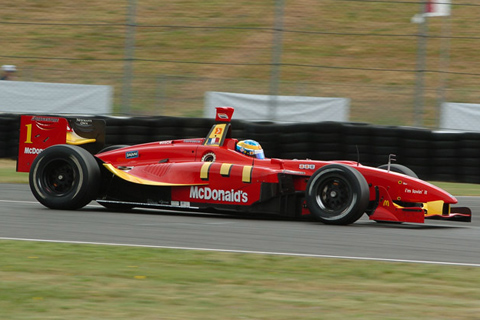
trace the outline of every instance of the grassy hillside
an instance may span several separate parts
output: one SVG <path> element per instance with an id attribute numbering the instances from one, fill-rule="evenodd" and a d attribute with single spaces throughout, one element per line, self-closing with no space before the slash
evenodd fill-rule
<path id="1" fill-rule="evenodd" d="M 351 97 L 351 120 L 383 124 L 408 125 L 414 122 L 413 110 L 418 26 L 409 19 L 420 10 L 417 2 L 389 1 L 298 0 L 285 2 L 280 94 L 285 95 Z M 202 116 L 204 91 L 222 91 L 269 94 L 270 86 L 274 17 L 274 1 L 175 0 L 171 1 L 137 0 L 134 61 L 133 66 L 134 73 L 131 112 L 138 114 L 152 114 Z M 0 35 L 3 46 L 0 58 L 1 64 L 16 64 L 20 69 L 18 80 L 114 85 L 115 89 L 115 110 L 119 113 L 123 87 L 126 25 L 128 1 L 92 0 L 81 2 L 70 0 L 18 0 L 3 5 L 0 21 Z M 480 4 L 452 6 L 452 19 L 430 18 L 428 22 L 428 50 L 425 77 L 426 110 L 425 125 L 434 126 L 436 122 L 436 108 L 439 88 L 446 86 L 445 96 L 448 101 L 477 103 L 480 97 L 477 88 L 480 72 L 480 63 L 474 54 L 480 42 L 479 25 Z M 450 48 L 448 58 L 443 48 Z M 447 42 L 443 36 L 454 36 Z M 453 72 L 444 76 L 441 70 Z"/>

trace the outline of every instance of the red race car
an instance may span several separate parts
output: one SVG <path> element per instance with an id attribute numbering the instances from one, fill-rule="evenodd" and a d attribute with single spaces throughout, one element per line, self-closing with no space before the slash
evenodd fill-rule
<path id="1" fill-rule="evenodd" d="M 110 209 L 125 210 L 135 207 L 166 209 L 185 209 L 214 210 L 224 213 L 245 214 L 268 214 L 294 218 L 312 218 L 327 224 L 345 225 L 355 223 L 365 212 L 371 220 L 379 221 L 423 223 L 425 219 L 439 219 L 471 222 L 471 211 L 467 208 L 451 208 L 457 201 L 453 196 L 441 189 L 417 178 L 414 172 L 403 166 L 389 163 L 378 168 L 365 166 L 353 161 L 286 160 L 265 158 L 260 143 L 252 140 L 239 141 L 231 137 L 231 122 L 233 107 L 217 108 L 216 121 L 206 138 L 175 140 L 148 143 L 132 146 L 112 146 L 94 155 L 84 147 L 95 142 L 99 139 L 88 135 L 89 128 L 95 127 L 95 120 L 77 119 L 77 126 L 63 118 L 34 116 L 22 116 L 19 154 L 17 171 L 30 171 L 29 181 L 32 192 L 38 201 L 48 208 L 57 209 L 79 209 L 93 200 Z"/>

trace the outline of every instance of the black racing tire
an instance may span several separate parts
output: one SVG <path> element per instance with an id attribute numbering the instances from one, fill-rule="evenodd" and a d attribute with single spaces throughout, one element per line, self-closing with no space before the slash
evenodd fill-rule
<path id="1" fill-rule="evenodd" d="M 357 170 L 349 166 L 342 164 L 331 164 L 323 167 L 315 172 L 307 183 L 306 192 L 306 200 L 308 208 L 317 220 L 326 224 L 339 225 L 347 225 L 353 223 L 359 219 L 366 210 L 369 203 L 369 186 L 362 174 Z"/>
<path id="2" fill-rule="evenodd" d="M 30 189 L 37 200 L 46 207 L 53 209 L 73 210 L 81 208 L 88 204 L 92 200 L 98 196 L 101 179 L 101 175 L 99 166 L 93 155 L 84 149 L 77 146 L 67 145 L 55 145 L 46 149 L 37 156 L 32 164 L 29 176 Z"/>
<path id="3" fill-rule="evenodd" d="M 392 171 L 398 173 L 404 174 L 411 177 L 418 178 L 417 174 L 414 171 L 407 167 L 403 165 L 397 164 L 390 164 L 390 171 Z M 384 164 L 380 166 L 378 166 L 379 169 L 388 170 L 388 164 Z"/>
<path id="4" fill-rule="evenodd" d="M 97 154 L 105 152 L 111 151 L 122 148 L 131 146 L 129 145 L 113 145 L 106 147 L 100 150 Z"/>

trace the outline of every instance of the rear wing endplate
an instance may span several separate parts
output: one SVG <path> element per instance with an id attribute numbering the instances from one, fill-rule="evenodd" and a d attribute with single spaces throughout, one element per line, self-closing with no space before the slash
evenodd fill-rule
<path id="1" fill-rule="evenodd" d="M 36 157 L 49 146 L 60 144 L 66 144 L 77 145 L 82 147 L 93 154 L 101 150 L 105 143 L 105 120 L 81 117 L 60 117 L 37 115 L 22 115 L 21 119 L 19 135 L 19 146 L 17 162 L 17 172 L 29 172 L 31 165 Z"/>

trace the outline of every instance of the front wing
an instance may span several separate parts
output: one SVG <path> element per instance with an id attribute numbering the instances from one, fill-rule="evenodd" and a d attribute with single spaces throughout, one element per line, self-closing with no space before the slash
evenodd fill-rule
<path id="1" fill-rule="evenodd" d="M 464 222 L 471 222 L 471 209 L 464 207 L 455 207 L 451 208 L 449 204 L 442 201 L 433 201 L 408 207 L 400 205 L 392 200 L 386 188 L 377 185 L 376 189 L 377 197 L 375 210 L 369 216 L 369 220 L 382 221 L 420 223 L 424 223 L 424 219 L 441 220 L 446 220 Z"/>

